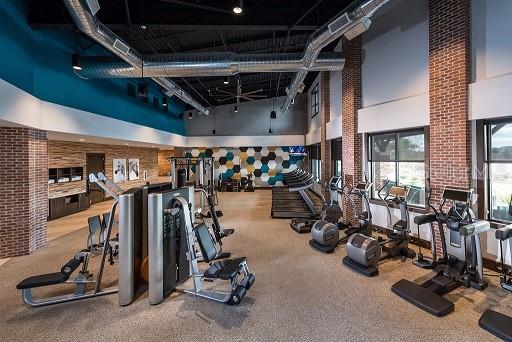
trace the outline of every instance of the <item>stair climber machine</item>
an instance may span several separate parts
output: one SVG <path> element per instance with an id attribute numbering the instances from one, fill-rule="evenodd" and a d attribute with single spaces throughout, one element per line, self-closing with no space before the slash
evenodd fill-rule
<path id="1" fill-rule="evenodd" d="M 504 341 L 512 341 L 512 317 L 506 315 L 502 313 L 489 309 L 487 309 L 482 315 L 479 321 L 480 328 L 481 327 Z M 496 230 L 495 235 L 496 239 L 500 241 L 500 286 L 507 291 L 512 292 L 512 285 L 511 270 L 505 263 L 505 253 L 503 245 L 508 242 L 509 248 L 509 255 L 512 255 L 512 229 L 512 223 L 506 226 Z M 512 216 L 512 196 L 509 203 L 509 216 Z"/>
<path id="2" fill-rule="evenodd" d="M 407 199 L 409 192 L 409 187 L 405 186 L 391 186 L 383 198 L 382 194 L 391 182 L 387 181 L 377 194 L 385 205 L 387 210 L 389 219 L 391 232 L 387 239 L 380 237 L 376 238 L 360 234 L 353 234 L 348 240 L 346 246 L 347 255 L 343 259 L 343 264 L 360 273 L 366 276 L 371 277 L 378 275 L 378 263 L 386 259 L 398 257 L 407 258 L 414 258 L 416 254 L 413 250 L 408 247 L 410 226 L 409 223 L 409 213 L 407 203 Z M 391 225 L 392 216 L 388 201 L 400 208 L 400 220 Z"/>
<path id="3" fill-rule="evenodd" d="M 351 203 L 358 223 L 356 226 L 348 225 L 335 224 L 327 221 L 321 220 L 315 222 L 312 227 L 311 232 L 312 239 L 309 241 L 309 245 L 313 248 L 324 253 L 332 253 L 338 245 L 347 241 L 351 235 L 358 233 L 370 236 L 373 230 L 372 217 L 368 196 L 372 184 L 367 179 L 366 182 L 359 182 L 355 187 L 351 188 L 346 192 L 344 197 L 348 199 Z M 356 210 L 356 205 L 351 196 L 356 196 L 362 200 L 364 206 L 364 210 L 361 214 L 357 215 Z"/>
<path id="4" fill-rule="evenodd" d="M 218 254 L 214 238 L 205 224 L 193 225 L 193 205 L 194 191 L 192 187 L 183 188 L 150 193 L 148 197 L 148 262 L 149 273 L 148 282 L 149 302 L 153 305 L 160 303 L 173 291 L 190 279 L 194 287 L 183 291 L 200 297 L 232 305 L 236 305 L 240 303 L 256 279 L 249 269 L 246 257 L 214 261 Z M 206 270 L 201 271 L 198 264 L 199 258 L 196 248 L 199 244 L 203 261 L 210 263 Z M 215 286 L 213 290 L 203 288 L 203 282 L 211 283 L 222 281 L 224 286 Z"/>
<path id="5" fill-rule="evenodd" d="M 442 296 L 463 285 L 467 288 L 471 287 L 483 291 L 488 285 L 483 276 L 483 268 L 480 235 L 490 229 L 489 222 L 482 220 L 476 220 L 470 207 L 472 203 L 472 190 L 444 188 L 438 210 L 429 203 L 435 213 L 427 215 L 426 221 L 435 219 L 439 228 L 442 247 L 443 258 L 438 260 L 435 270 L 435 276 L 420 285 L 405 279 L 400 280 L 392 286 L 392 291 L 399 296 L 427 312 L 438 317 L 445 316 L 454 310 L 454 303 Z M 443 212 L 443 206 L 447 201 L 452 204 L 448 212 Z M 449 237 L 449 244 L 445 241 Z M 445 236 L 445 226 L 447 230 Z"/>
<path id="6" fill-rule="evenodd" d="M 330 194 L 330 201 L 325 203 L 322 209 L 320 216 L 309 218 L 293 218 L 290 223 L 290 227 L 299 234 L 310 233 L 313 225 L 316 221 L 320 220 L 332 223 L 337 225 L 340 219 L 343 215 L 341 207 L 339 205 L 338 196 L 344 192 L 342 192 L 343 186 L 340 187 L 341 181 L 341 177 L 336 176 L 331 178 L 328 186 L 328 190 Z"/>

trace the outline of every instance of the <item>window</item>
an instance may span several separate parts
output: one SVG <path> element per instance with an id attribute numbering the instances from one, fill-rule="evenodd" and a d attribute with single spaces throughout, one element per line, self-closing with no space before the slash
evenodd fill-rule
<path id="1" fill-rule="evenodd" d="M 320 107 L 319 100 L 319 96 L 318 83 L 317 83 L 311 92 L 311 116 L 312 118 L 316 116 L 319 112 L 319 105 Z"/>
<path id="2" fill-rule="evenodd" d="M 341 176 L 342 174 L 342 142 L 340 137 L 339 139 L 337 139 L 331 140 L 331 156 L 332 176 Z"/>
<path id="3" fill-rule="evenodd" d="M 316 144 L 314 145 L 308 146 L 308 152 L 310 167 L 311 174 L 319 179 L 322 179 L 321 173 L 321 159 L 320 144 Z"/>
<path id="4" fill-rule="evenodd" d="M 417 130 L 413 131 L 409 131 L 371 135 L 369 138 L 369 167 L 371 175 L 371 179 L 374 185 L 373 198 L 378 198 L 378 192 L 384 184 L 385 180 L 389 180 L 391 185 L 406 185 L 410 187 L 410 191 L 408 199 L 408 203 L 412 205 L 425 206 L 425 137 L 424 130 Z"/>
<path id="5" fill-rule="evenodd" d="M 487 149 L 486 158 L 488 177 L 488 182 L 487 186 L 489 215 L 491 220 L 508 222 L 512 222 L 512 216 L 509 215 L 508 211 L 512 193 L 512 120 L 497 122 L 486 124 Z"/>

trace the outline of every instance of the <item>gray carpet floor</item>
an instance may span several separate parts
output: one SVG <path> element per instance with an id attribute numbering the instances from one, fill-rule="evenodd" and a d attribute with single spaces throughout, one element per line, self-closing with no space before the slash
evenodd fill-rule
<path id="1" fill-rule="evenodd" d="M 512 295 L 498 288 L 496 278 L 485 292 L 461 288 L 446 296 L 455 303 L 456 311 L 448 316 L 440 319 L 423 312 L 390 292 L 391 284 L 402 278 L 418 281 L 426 279 L 431 273 L 413 266 L 410 261 L 388 261 L 380 267 L 381 274 L 375 278 L 366 278 L 344 267 L 340 261 L 345 254 L 343 247 L 330 256 L 311 250 L 308 244 L 309 235 L 298 235 L 290 229 L 288 220 L 271 220 L 270 215 L 271 191 L 258 191 L 254 193 L 220 194 L 220 207 L 224 212 L 222 225 L 236 229 L 235 234 L 225 240 L 225 249 L 237 256 L 245 255 L 257 280 L 240 306 L 228 306 L 177 292 L 158 306 L 149 306 L 146 294 L 128 307 L 118 307 L 116 295 L 41 308 L 26 308 L 15 285 L 29 275 L 56 271 L 78 249 L 84 246 L 86 233 L 85 229 L 61 237 L 29 256 L 14 258 L 0 267 L 0 340 L 5 341 L 201 341 L 405 341 L 494 341 L 495 338 L 478 327 L 478 319 L 483 311 L 489 307 L 512 315 Z M 114 281 L 115 269 L 110 269 L 106 276 L 107 284 Z"/>

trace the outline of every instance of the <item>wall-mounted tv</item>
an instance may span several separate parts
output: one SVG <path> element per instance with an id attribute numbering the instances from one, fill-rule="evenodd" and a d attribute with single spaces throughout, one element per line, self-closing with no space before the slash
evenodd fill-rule
<path id="1" fill-rule="evenodd" d="M 306 151 L 304 146 L 290 146 L 289 149 L 289 154 L 292 156 L 304 156 L 306 155 Z"/>

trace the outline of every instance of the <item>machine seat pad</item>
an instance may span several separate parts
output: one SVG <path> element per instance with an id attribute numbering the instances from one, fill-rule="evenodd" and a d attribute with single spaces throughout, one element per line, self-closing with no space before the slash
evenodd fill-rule
<path id="1" fill-rule="evenodd" d="M 231 228 L 227 229 L 222 229 L 222 236 L 225 237 L 226 237 L 233 234 L 235 230 Z"/>
<path id="2" fill-rule="evenodd" d="M 25 279 L 17 285 L 17 289 L 25 289 L 34 288 L 52 285 L 60 284 L 68 280 L 69 276 L 61 272 L 56 272 L 34 276 Z"/>
<path id="3" fill-rule="evenodd" d="M 204 274 L 204 278 L 219 278 L 223 280 L 230 280 L 234 278 L 238 273 L 241 264 L 246 261 L 246 257 L 241 257 L 241 258 L 221 260 L 213 263 L 210 266 Z"/>
<path id="4" fill-rule="evenodd" d="M 392 292 L 427 312 L 438 317 L 441 317 L 446 315 L 454 310 L 454 305 L 452 302 L 441 296 L 422 286 L 405 279 L 403 279 L 392 285 Z"/>
<path id="5" fill-rule="evenodd" d="M 479 325 L 485 330 L 505 341 L 512 341 L 512 317 L 502 314 L 492 310 L 486 310 L 482 315 L 479 321 Z"/>
<path id="6" fill-rule="evenodd" d="M 508 225 L 506 226 L 496 230 L 495 233 L 495 237 L 500 240 L 504 241 L 512 237 L 512 225 Z"/>

